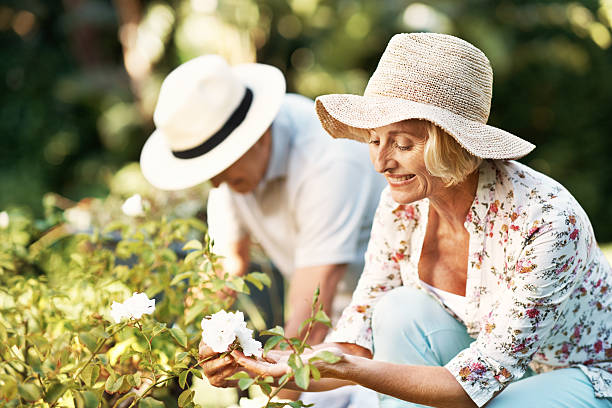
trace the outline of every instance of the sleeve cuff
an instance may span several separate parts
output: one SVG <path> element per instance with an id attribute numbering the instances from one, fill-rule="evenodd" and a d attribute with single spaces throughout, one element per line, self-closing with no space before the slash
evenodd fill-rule
<path id="1" fill-rule="evenodd" d="M 484 406 L 499 391 L 504 387 L 496 378 L 492 368 L 482 358 L 478 357 L 472 349 L 469 348 L 462 351 L 444 366 L 456 379 L 471 399 L 475 402 L 478 407 Z M 511 375 L 508 371 L 502 368 L 499 375 Z"/>

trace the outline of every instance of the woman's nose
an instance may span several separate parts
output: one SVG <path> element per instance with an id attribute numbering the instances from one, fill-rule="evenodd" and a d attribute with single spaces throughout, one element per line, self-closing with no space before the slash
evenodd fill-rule
<path id="1" fill-rule="evenodd" d="M 393 167 L 393 161 L 390 157 L 388 150 L 378 145 L 371 153 L 371 159 L 374 165 L 375 170 L 380 173 L 384 173 L 387 170 Z"/>

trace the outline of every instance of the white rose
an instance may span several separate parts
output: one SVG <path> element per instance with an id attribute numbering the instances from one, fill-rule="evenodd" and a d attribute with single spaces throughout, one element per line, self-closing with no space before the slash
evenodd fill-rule
<path id="1" fill-rule="evenodd" d="M 5 229 L 8 228 L 10 220 L 9 217 L 8 213 L 6 211 L 2 211 L 1 213 L 0 211 L 0 227 L 1 229 Z"/>
<path id="2" fill-rule="evenodd" d="M 247 328 L 243 313 L 239 311 L 229 313 L 223 310 L 203 319 L 201 323 L 202 329 L 202 340 L 214 351 L 219 353 L 227 351 L 229 347 L 237 338 L 246 356 L 254 355 L 261 356 L 262 354 L 261 343 L 252 338 L 252 330 Z"/>
<path id="3" fill-rule="evenodd" d="M 155 309 L 155 299 L 149 299 L 146 294 L 134 292 L 132 296 L 122 303 L 113 302 L 111 306 L 111 317 L 118 323 L 124 318 L 140 319 L 145 314 L 152 314 Z"/>
<path id="4" fill-rule="evenodd" d="M 135 194 L 127 199 L 122 206 L 122 210 L 126 215 L 134 217 L 144 215 L 144 211 L 143 202 L 140 194 Z"/>
<path id="5" fill-rule="evenodd" d="M 89 229 L 92 220 L 91 214 L 87 211 L 82 209 L 77 206 L 68 209 L 63 213 L 68 223 L 76 229 L 81 231 Z"/>
<path id="6" fill-rule="evenodd" d="M 252 330 L 245 327 L 236 331 L 236 335 L 238 339 L 244 354 L 248 356 L 262 357 L 263 352 L 262 345 L 259 341 L 255 340 L 252 336 Z"/>

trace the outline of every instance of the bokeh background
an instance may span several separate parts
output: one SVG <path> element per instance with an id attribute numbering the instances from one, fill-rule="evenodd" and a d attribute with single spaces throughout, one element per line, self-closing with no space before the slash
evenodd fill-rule
<path id="1" fill-rule="evenodd" d="M 496 1 L 302 0 L 11 0 L 0 4 L 0 210 L 18 206 L 40 215 L 43 210 L 41 199 L 50 190 L 76 202 L 86 197 L 102 197 L 126 184 L 129 176 L 117 181 L 116 173 L 127 166 L 134 171 L 141 147 L 153 129 L 152 116 L 161 80 L 171 69 L 193 57 L 207 53 L 220 53 L 233 63 L 256 61 L 276 65 L 286 74 L 289 90 L 312 97 L 326 93 L 361 93 L 390 37 L 397 32 L 431 31 L 455 34 L 478 46 L 489 56 L 494 70 L 494 94 L 490 123 L 519 135 L 539 146 L 523 162 L 563 183 L 574 194 L 590 216 L 599 241 L 612 242 L 612 10 L 612 0 L 558 1 Z"/>

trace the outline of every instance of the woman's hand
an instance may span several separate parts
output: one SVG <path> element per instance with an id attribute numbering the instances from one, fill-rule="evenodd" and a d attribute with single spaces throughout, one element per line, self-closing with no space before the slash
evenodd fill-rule
<path id="1" fill-rule="evenodd" d="M 226 380 L 226 378 L 230 377 L 237 372 L 244 371 L 243 367 L 237 363 L 231 355 L 221 356 L 222 353 L 215 352 L 202 340 L 199 345 L 199 354 L 200 360 L 209 359 L 201 364 L 202 370 L 205 376 L 207 377 L 210 384 L 216 387 L 233 387 L 237 385 L 237 380 Z"/>
<path id="2" fill-rule="evenodd" d="M 235 362 L 243 367 L 249 372 L 262 376 L 273 376 L 276 380 L 292 370 L 287 362 L 292 351 L 287 350 L 283 351 L 277 350 L 273 350 L 269 351 L 264 359 L 254 359 L 246 356 L 238 350 L 231 352 Z M 339 370 L 334 366 L 341 363 L 345 360 L 343 351 L 339 348 L 334 346 L 327 346 L 329 347 L 318 348 L 314 350 L 310 350 L 301 355 L 302 362 L 307 365 L 311 358 L 324 351 L 328 352 L 341 359 L 336 363 L 329 363 L 320 359 L 313 363 L 321 373 L 322 377 L 331 376 Z"/>

